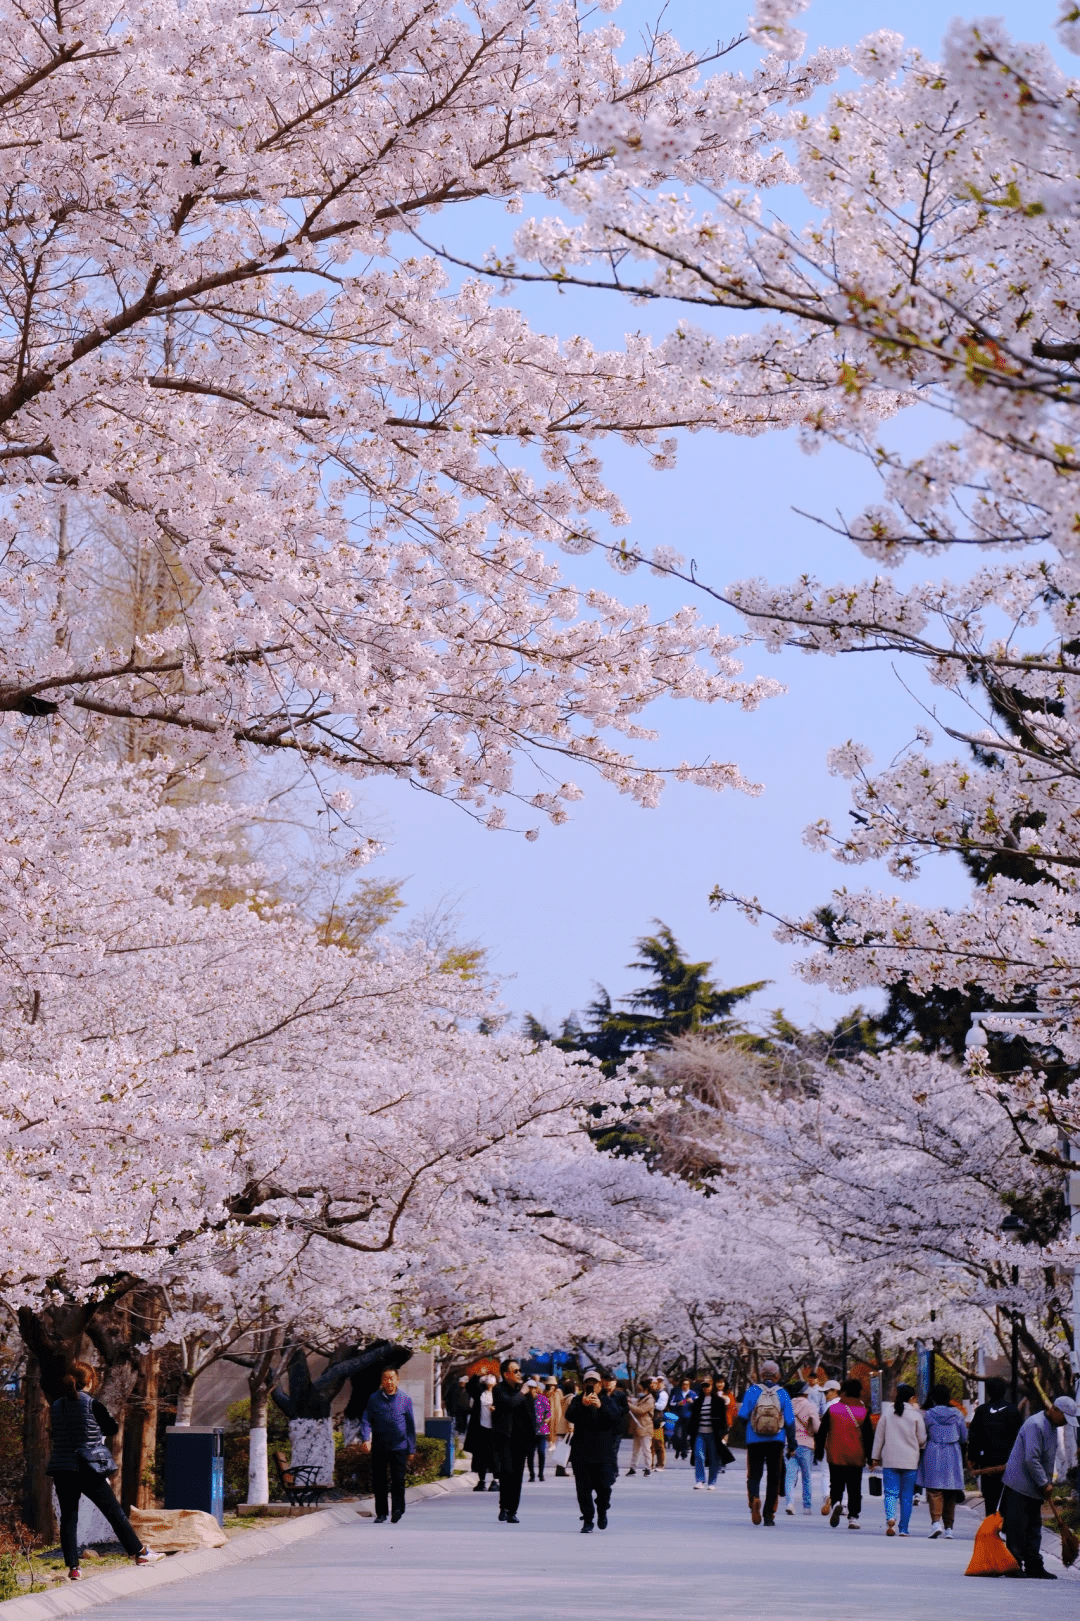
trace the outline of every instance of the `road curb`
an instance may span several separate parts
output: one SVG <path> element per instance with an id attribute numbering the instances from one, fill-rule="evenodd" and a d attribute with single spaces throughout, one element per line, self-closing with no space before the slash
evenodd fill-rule
<path id="1" fill-rule="evenodd" d="M 352 1502 L 335 1504 L 295 1519 L 269 1519 L 265 1529 L 246 1531 L 233 1538 L 226 1547 L 173 1555 L 161 1563 L 143 1567 L 132 1566 L 39 1593 L 27 1594 L 0 1603 L 1 1621 L 50 1621 L 198 1575 L 205 1575 L 268 1554 L 336 1525 L 355 1524 L 359 1504 L 372 1502 L 368 1496 Z M 408 1489 L 405 1498 L 410 1505 L 432 1500 L 475 1485 L 476 1477 L 471 1472 Z"/>

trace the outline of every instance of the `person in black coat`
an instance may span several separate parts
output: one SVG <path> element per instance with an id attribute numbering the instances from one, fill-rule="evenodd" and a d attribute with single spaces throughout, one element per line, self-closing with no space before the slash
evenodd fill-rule
<path id="1" fill-rule="evenodd" d="M 145 1547 L 113 1493 L 108 1476 L 118 1468 L 105 1442 L 120 1429 L 103 1404 L 94 1400 L 95 1371 L 85 1363 L 76 1363 L 73 1371 L 61 1379 L 61 1396 L 51 1404 L 51 1450 L 45 1472 L 52 1477 L 60 1509 L 61 1546 L 70 1581 L 81 1579 L 78 1527 L 80 1498 L 85 1495 L 105 1517 L 126 1552 L 142 1566 L 159 1560 L 165 1555 Z"/>
<path id="2" fill-rule="evenodd" d="M 523 1476 L 530 1445 L 535 1443 L 535 1407 L 531 1394 L 522 1389 L 522 1376 L 517 1359 L 509 1358 L 500 1363 L 501 1381 L 493 1391 L 493 1423 L 495 1452 L 500 1486 L 500 1507 L 499 1520 L 508 1523 L 519 1523 L 517 1512 L 520 1502 Z"/>
<path id="3" fill-rule="evenodd" d="M 498 1476 L 494 1448 L 494 1432 L 492 1427 L 483 1425 L 484 1404 L 481 1399 L 489 1389 L 489 1376 L 473 1374 L 468 1380 L 466 1391 L 469 1402 L 469 1412 L 464 1441 L 464 1450 L 471 1455 L 472 1467 L 478 1478 L 478 1484 L 473 1489 L 478 1492 L 498 1490 Z M 486 1476 L 490 1473 L 492 1477 L 490 1487 L 485 1485 Z"/>
<path id="4" fill-rule="evenodd" d="M 573 1427 L 570 1456 L 584 1533 L 593 1532 L 595 1498 L 595 1524 L 606 1530 L 612 1489 L 610 1437 L 618 1432 L 620 1420 L 617 1409 L 600 1391 L 600 1375 L 594 1368 L 584 1374 L 584 1394 L 575 1396 L 568 1407 L 567 1420 Z"/>
<path id="5" fill-rule="evenodd" d="M 975 1410 L 968 1432 L 968 1461 L 972 1472 L 978 1475 L 987 1516 L 997 1512 L 1002 1491 L 1004 1469 L 1023 1420 L 1018 1408 L 1006 1399 L 1006 1385 L 1004 1379 L 995 1376 L 985 1382 L 986 1401 Z"/>
<path id="6" fill-rule="evenodd" d="M 687 1422 L 687 1430 L 690 1454 L 694 1462 L 697 1485 L 704 1483 L 707 1475 L 709 1488 L 713 1490 L 718 1474 L 735 1461 L 734 1456 L 725 1443 L 729 1425 L 727 1402 L 723 1395 L 717 1391 L 713 1379 L 705 1376 L 692 1402 Z"/>
<path id="7" fill-rule="evenodd" d="M 601 1393 L 616 1415 L 617 1420 L 616 1427 L 608 1435 L 608 1463 L 611 1486 L 618 1478 L 618 1457 L 621 1441 L 626 1436 L 629 1422 L 629 1403 L 626 1391 L 618 1387 L 617 1381 L 609 1369 L 601 1369 L 600 1373 L 601 1379 Z"/>

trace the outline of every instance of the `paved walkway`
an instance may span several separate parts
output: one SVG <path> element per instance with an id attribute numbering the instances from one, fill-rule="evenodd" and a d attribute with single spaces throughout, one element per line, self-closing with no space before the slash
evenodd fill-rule
<path id="1" fill-rule="evenodd" d="M 960 1511 L 957 1540 L 929 1542 L 927 1506 L 917 1506 L 910 1540 L 885 1539 L 881 1499 L 866 1500 L 860 1533 L 831 1528 L 818 1512 L 818 1478 L 813 1516 L 781 1517 L 775 1529 L 751 1527 L 737 1463 L 712 1492 L 693 1492 L 691 1471 L 677 1463 L 658 1476 L 619 1479 L 608 1531 L 581 1536 L 571 1479 L 525 1486 L 519 1527 L 498 1524 L 496 1497 L 466 1492 L 412 1508 L 397 1528 L 357 1517 L 267 1558 L 94 1609 L 90 1617 L 125 1621 L 413 1621 L 422 1616 L 447 1621 L 699 1621 L 760 1621 L 761 1616 L 789 1616 L 795 1621 L 906 1621 L 933 1614 L 955 1621 L 1074 1621 L 1080 1595 L 1073 1575 L 1050 1584 L 963 1578 L 977 1519 Z"/>

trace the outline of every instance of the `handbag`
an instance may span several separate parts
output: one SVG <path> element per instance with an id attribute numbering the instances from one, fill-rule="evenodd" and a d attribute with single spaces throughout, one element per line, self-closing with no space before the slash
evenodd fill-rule
<path id="1" fill-rule="evenodd" d="M 106 1476 L 115 1472 L 119 1466 L 102 1438 L 86 1442 L 77 1449 L 76 1456 L 95 1472 Z"/>
<path id="2" fill-rule="evenodd" d="M 872 1497 L 881 1497 L 883 1494 L 883 1483 L 882 1479 L 878 1474 L 873 1473 L 869 1476 L 868 1483 L 868 1495 Z"/>

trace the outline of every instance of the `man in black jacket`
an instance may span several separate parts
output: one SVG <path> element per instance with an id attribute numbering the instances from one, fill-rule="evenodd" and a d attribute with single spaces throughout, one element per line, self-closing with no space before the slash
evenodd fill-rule
<path id="1" fill-rule="evenodd" d="M 517 1512 L 520 1501 L 523 1475 L 530 1445 L 535 1443 L 535 1407 L 531 1394 L 523 1391 L 520 1367 L 515 1359 L 509 1358 L 500 1363 L 501 1381 L 493 1390 L 493 1420 L 494 1442 L 500 1487 L 500 1522 L 519 1524 Z"/>
<path id="2" fill-rule="evenodd" d="M 608 1369 L 601 1369 L 600 1373 L 601 1379 L 601 1390 L 604 1398 L 616 1415 L 616 1426 L 608 1435 L 607 1442 L 610 1484 L 614 1484 L 618 1477 L 618 1457 L 620 1444 L 627 1432 L 629 1417 L 629 1405 L 626 1390 L 619 1388 L 613 1373 Z"/>
<path id="3" fill-rule="evenodd" d="M 567 1420 L 573 1427 L 570 1454 L 584 1533 L 593 1532 L 595 1496 L 595 1522 L 601 1530 L 607 1527 L 611 1494 L 610 1437 L 618 1428 L 620 1415 L 608 1399 L 600 1394 L 600 1375 L 594 1368 L 584 1374 L 584 1394 L 575 1396 L 567 1410 Z"/>
<path id="4" fill-rule="evenodd" d="M 986 1401 L 976 1409 L 970 1424 L 968 1442 L 968 1459 L 972 1472 L 978 1475 L 987 1515 L 997 1512 L 1002 1491 L 1004 1469 L 1023 1420 L 1018 1408 L 1007 1400 L 1005 1379 L 994 1377 L 985 1382 Z"/>

